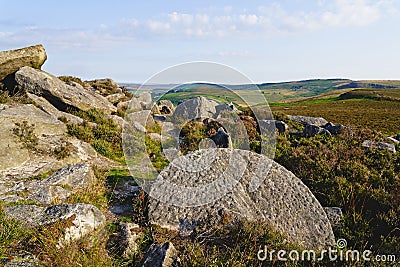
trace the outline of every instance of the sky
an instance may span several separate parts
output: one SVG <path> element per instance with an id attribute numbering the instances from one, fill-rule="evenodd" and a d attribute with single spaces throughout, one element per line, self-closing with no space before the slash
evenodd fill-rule
<path id="1" fill-rule="evenodd" d="M 161 70 L 177 64 L 195 61 L 208 61 L 225 64 L 238 70 L 256 83 L 286 81 L 320 78 L 383 79 L 400 79 L 400 0 L 380 0 L 376 1 L 360 0 L 285 0 L 281 1 L 173 0 L 124 1 L 120 0 L 67 0 L 6 1 L 0 0 L 3 12 L 0 18 L 0 50 L 8 50 L 41 43 L 45 47 L 48 58 L 42 69 L 55 75 L 69 75 L 89 79 L 109 77 L 119 82 L 129 82 L 142 83 Z"/>

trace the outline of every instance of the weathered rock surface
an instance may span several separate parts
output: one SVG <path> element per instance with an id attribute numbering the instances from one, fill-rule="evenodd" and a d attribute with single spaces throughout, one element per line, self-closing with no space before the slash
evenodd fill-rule
<path id="1" fill-rule="evenodd" d="M 333 228 L 337 228 L 341 226 L 341 223 L 343 219 L 343 214 L 341 208 L 337 207 L 324 207 L 324 209 L 331 224 Z"/>
<path id="2" fill-rule="evenodd" d="M 189 119 L 202 118 L 213 118 L 216 113 L 216 108 L 219 104 L 217 102 L 208 99 L 204 97 L 197 97 L 192 99 L 187 100 L 176 107 L 175 111 L 172 116 L 174 120 L 179 121 L 183 119 L 185 120 L 191 118 Z"/>
<path id="3" fill-rule="evenodd" d="M 38 266 L 38 261 L 37 257 L 32 254 L 28 253 L 23 254 L 13 255 L 12 255 L 6 258 L 0 260 L 0 264 L 4 264 L 1 266 L 8 267 L 34 267 Z"/>
<path id="4" fill-rule="evenodd" d="M 143 237 L 143 233 L 142 231 L 141 233 L 140 226 L 134 223 L 126 223 L 122 222 L 121 224 L 120 222 L 121 232 L 121 241 L 123 249 L 122 255 L 124 258 L 128 258 L 138 253 L 140 249 L 139 244 L 139 239 Z"/>
<path id="5" fill-rule="evenodd" d="M 332 123 L 331 122 L 327 123 L 324 127 L 324 129 L 328 130 L 331 134 L 336 135 L 338 134 L 345 129 L 345 126 L 341 124 L 335 125 Z"/>
<path id="6" fill-rule="evenodd" d="M 177 252 L 172 243 L 171 242 L 167 242 L 165 243 L 157 244 L 155 243 L 150 246 L 146 253 L 144 257 L 144 260 L 142 266 L 145 267 L 167 267 L 172 266 L 173 263 L 177 256 Z"/>
<path id="7" fill-rule="evenodd" d="M 173 113 L 175 109 L 174 105 L 173 104 L 170 100 L 160 100 L 158 104 L 157 103 L 158 111 L 159 113 L 164 115 L 168 115 Z"/>
<path id="8" fill-rule="evenodd" d="M 169 164 L 160 174 L 151 188 L 149 206 L 149 218 L 151 222 L 167 228 L 183 231 L 190 230 L 203 223 L 207 223 L 212 226 L 219 210 L 226 210 L 241 218 L 257 221 L 263 220 L 274 228 L 278 230 L 290 240 L 309 248 L 320 248 L 335 244 L 335 240 L 330 223 L 325 212 L 320 204 L 311 192 L 297 177 L 280 165 L 264 156 L 249 151 L 226 149 L 208 149 L 195 152 L 178 158 Z"/>
<path id="9" fill-rule="evenodd" d="M 37 45 L 14 50 L 4 51 L 0 52 L 0 80 L 2 80 L 7 76 L 14 73 L 24 66 L 34 67 L 32 68 L 40 69 L 46 60 L 47 56 L 44 47 L 41 45 Z"/>
<path id="10" fill-rule="evenodd" d="M 136 123 L 146 128 L 149 127 L 153 127 L 155 124 L 155 122 L 152 115 L 150 110 L 141 110 L 143 111 L 132 112 L 127 114 L 125 120 L 130 124 Z"/>
<path id="11" fill-rule="evenodd" d="M 105 115 L 106 118 L 110 119 L 117 125 L 119 129 L 122 129 L 124 124 L 124 119 L 122 117 L 115 115 Z"/>
<path id="12" fill-rule="evenodd" d="M 387 150 L 391 152 L 396 153 L 396 149 L 395 145 L 383 142 L 377 142 L 369 140 L 365 140 L 362 144 L 362 146 L 367 148 L 378 149 Z"/>
<path id="13" fill-rule="evenodd" d="M 42 207 L 34 205 L 24 205 L 10 206 L 5 208 L 6 217 L 7 216 L 20 222 L 23 227 L 35 227 L 49 225 L 60 221 L 71 220 L 70 225 L 67 225 L 64 237 L 59 240 L 59 245 L 63 245 L 71 241 L 80 239 L 82 237 L 92 232 L 105 224 L 105 217 L 98 208 L 90 204 L 61 204 L 47 207 Z"/>
<path id="14" fill-rule="evenodd" d="M 232 143 L 231 139 L 229 135 L 224 129 L 223 127 L 220 127 L 217 132 L 217 133 L 212 139 L 217 147 L 220 148 L 232 148 Z"/>
<path id="15" fill-rule="evenodd" d="M 328 121 L 323 118 L 319 117 L 313 117 L 301 116 L 297 116 L 287 115 L 288 118 L 293 121 L 301 123 L 304 125 L 311 124 L 309 125 L 314 125 L 322 127 L 328 123 Z"/>
<path id="16" fill-rule="evenodd" d="M 304 130 L 303 129 L 303 134 L 307 137 L 312 137 L 319 134 L 326 134 L 330 135 L 330 132 L 327 130 L 323 128 L 316 125 L 308 124 L 306 124 Z"/>
<path id="17" fill-rule="evenodd" d="M 4 192 L 0 192 L 0 199 L 6 202 L 25 201 L 30 201 L 42 204 L 50 204 L 59 201 L 63 201 L 72 194 L 87 185 L 91 184 L 95 179 L 91 168 L 86 164 L 79 164 L 67 166 L 59 170 L 44 180 L 23 180 L 10 187 Z"/>
<path id="18" fill-rule="evenodd" d="M 109 114 L 116 111 L 116 107 L 114 106 L 105 98 L 88 89 L 71 86 L 65 83 L 56 77 L 45 72 L 28 67 L 24 67 L 15 73 L 15 78 L 17 83 L 28 91 L 29 93 L 44 97 L 48 101 L 59 110 L 65 111 L 69 106 L 77 109 L 86 111 L 92 108 L 95 108 L 102 111 L 107 114 Z"/>
<path id="19" fill-rule="evenodd" d="M 120 101 L 126 97 L 124 93 L 115 93 L 117 94 L 113 94 L 106 96 L 106 99 L 113 104 L 120 102 Z"/>

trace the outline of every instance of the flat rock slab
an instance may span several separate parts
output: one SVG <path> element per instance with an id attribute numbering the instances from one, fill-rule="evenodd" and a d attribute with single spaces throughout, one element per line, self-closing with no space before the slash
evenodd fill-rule
<path id="1" fill-rule="evenodd" d="M 89 89 L 69 85 L 54 76 L 43 71 L 37 70 L 30 67 L 24 67 L 15 73 L 15 79 L 17 83 L 28 91 L 29 93 L 44 97 L 46 99 L 59 110 L 65 110 L 70 107 L 85 111 L 94 108 L 102 111 L 106 114 L 110 114 L 118 109 L 110 103 L 106 98 Z"/>
<path id="2" fill-rule="evenodd" d="M 65 235 L 59 242 L 60 245 L 67 243 L 73 240 L 76 240 L 93 231 L 99 227 L 105 224 L 105 217 L 98 208 L 90 204 L 61 204 L 47 207 L 42 207 L 34 205 L 22 205 L 6 207 L 5 212 L 7 216 L 20 222 L 23 227 L 35 227 L 49 225 L 63 220 L 72 219 L 71 225 L 65 229 Z"/>
<path id="3" fill-rule="evenodd" d="M 14 73 L 20 69 L 21 67 L 28 66 L 39 69 L 43 65 L 47 58 L 47 56 L 44 47 L 41 45 L 37 45 L 14 50 L 4 51 L 0 52 L 0 80 L 3 80 L 6 76 Z"/>
<path id="4" fill-rule="evenodd" d="M 330 222 L 323 208 L 305 184 L 292 173 L 274 161 L 264 156 L 249 151 L 228 149 L 210 149 L 198 151 L 178 158 L 169 164 L 160 174 L 154 183 L 150 191 L 149 216 L 150 221 L 163 227 L 182 231 L 193 230 L 198 225 L 211 222 L 210 228 L 213 220 L 221 210 L 228 211 L 238 217 L 254 221 L 263 220 L 286 236 L 288 240 L 296 243 L 306 248 L 320 248 L 334 245 L 335 239 Z"/>
<path id="5" fill-rule="evenodd" d="M 289 115 L 287 116 L 290 120 L 301 123 L 304 125 L 308 125 L 307 124 L 319 126 L 321 127 L 327 124 L 328 122 L 327 120 L 321 117 L 315 117 L 299 116 L 295 116 Z"/>

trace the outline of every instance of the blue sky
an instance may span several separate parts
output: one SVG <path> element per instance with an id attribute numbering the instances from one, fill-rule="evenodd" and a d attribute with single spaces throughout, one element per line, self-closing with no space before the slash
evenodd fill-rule
<path id="1" fill-rule="evenodd" d="M 169 66 L 190 61 L 212 61 L 232 66 L 247 75 L 255 82 L 287 81 L 313 78 L 400 79 L 400 0 L 341 0 L 227 1 L 194 0 L 190 1 L 105 1 L 84 0 L 78 1 L 28 1 L 0 1 L 3 11 L 0 20 L 0 50 L 6 50 L 41 43 L 45 46 L 49 58 L 42 69 L 57 75 L 71 75 L 88 79 L 110 77 L 119 82 L 143 82 L 157 72 Z"/>

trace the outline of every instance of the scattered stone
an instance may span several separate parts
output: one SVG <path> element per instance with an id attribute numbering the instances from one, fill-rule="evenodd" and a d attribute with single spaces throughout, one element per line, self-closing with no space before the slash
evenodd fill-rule
<path id="1" fill-rule="evenodd" d="M 363 147 L 370 148 L 374 149 L 375 148 L 389 151 L 395 153 L 396 153 L 396 150 L 395 145 L 383 142 L 378 142 L 367 140 L 365 140 L 362 144 Z"/>
<path id="2" fill-rule="evenodd" d="M 37 45 L 14 50 L 4 51 L 0 52 L 0 80 L 2 80 L 7 76 L 16 72 L 21 68 L 25 66 L 28 66 L 33 68 L 40 69 L 46 60 L 47 56 L 44 47 L 41 45 Z"/>
<path id="3" fill-rule="evenodd" d="M 248 151 L 219 148 L 221 149 L 213 149 L 201 150 L 179 157 L 169 164 L 159 175 L 153 184 L 149 193 L 149 221 L 163 227 L 179 231 L 181 223 L 186 221 L 193 225 L 197 225 L 201 222 L 206 224 L 205 228 L 213 226 L 213 220 L 216 216 L 215 212 L 222 209 L 233 213 L 238 217 L 253 221 L 264 221 L 273 228 L 280 231 L 289 241 L 297 243 L 306 248 L 320 248 L 333 245 L 335 240 L 330 223 L 324 210 L 318 201 L 307 187 L 295 176 L 291 172 L 265 156 Z"/>
<path id="4" fill-rule="evenodd" d="M 301 116 L 297 116 L 287 115 L 288 118 L 293 121 L 301 123 L 304 125 L 311 124 L 309 125 L 314 125 L 322 127 L 328 123 L 328 121 L 323 118 L 319 117 L 313 117 Z"/>
<path id="5" fill-rule="evenodd" d="M 88 89 L 71 86 L 65 83 L 56 77 L 45 72 L 28 67 L 24 67 L 15 73 L 15 78 L 16 82 L 30 93 L 35 95 L 42 96 L 58 109 L 64 111 L 71 107 L 85 111 L 94 108 L 102 111 L 107 114 L 109 114 L 116 111 L 116 107 L 114 106 L 105 98 Z"/>
<path id="6" fill-rule="evenodd" d="M 64 231 L 65 235 L 59 241 L 59 245 L 62 246 L 74 240 L 77 240 L 86 235 L 92 232 L 105 224 L 105 217 L 98 208 L 90 204 L 60 204 L 47 207 L 42 207 L 34 205 L 21 205 L 5 207 L 5 212 L 7 216 L 20 222 L 23 227 L 33 227 L 44 226 L 70 219 L 71 221 Z"/>
<path id="7" fill-rule="evenodd" d="M 177 256 L 177 252 L 172 243 L 171 242 L 167 242 L 165 243 L 157 244 L 155 243 L 151 245 L 145 254 L 144 259 L 142 266 L 145 267 L 171 267 L 174 262 Z"/>
<path id="8" fill-rule="evenodd" d="M 232 143 L 231 139 L 229 135 L 224 129 L 223 127 L 220 127 L 218 130 L 217 134 L 213 137 L 212 138 L 212 139 L 217 147 L 220 148 L 232 148 Z"/>
<path id="9" fill-rule="evenodd" d="M 323 128 L 316 125 L 308 124 L 306 124 L 304 130 L 303 129 L 303 134 L 307 137 L 312 137 L 319 134 L 326 134 L 330 135 L 330 132 L 327 130 Z"/>
<path id="10" fill-rule="evenodd" d="M 277 121 L 276 119 L 275 124 L 275 126 L 279 133 L 281 134 L 287 132 L 289 128 L 287 124 L 286 123 L 282 121 Z"/>
<path id="11" fill-rule="evenodd" d="M 343 219 L 343 214 L 341 208 L 337 207 L 324 207 L 325 212 L 333 228 L 337 228 L 341 226 L 341 223 Z"/>
<path id="12" fill-rule="evenodd" d="M 121 231 L 121 238 L 123 250 L 122 255 L 124 258 L 128 258 L 133 256 L 139 252 L 140 248 L 138 242 L 143 236 L 143 234 L 140 229 L 140 226 L 134 223 L 126 223 L 122 222 L 120 223 Z"/>
<path id="13" fill-rule="evenodd" d="M 32 254 L 28 253 L 24 253 L 26 254 L 13 255 L 9 256 L 6 258 L 1 259 L 0 262 L 4 267 L 34 267 L 38 266 L 38 260 L 36 256 Z"/>
<path id="14" fill-rule="evenodd" d="M 327 131 L 328 130 L 331 134 L 336 135 L 338 134 L 345 129 L 345 126 L 341 124 L 335 125 L 332 123 L 331 122 L 327 123 L 324 127 Z"/>

